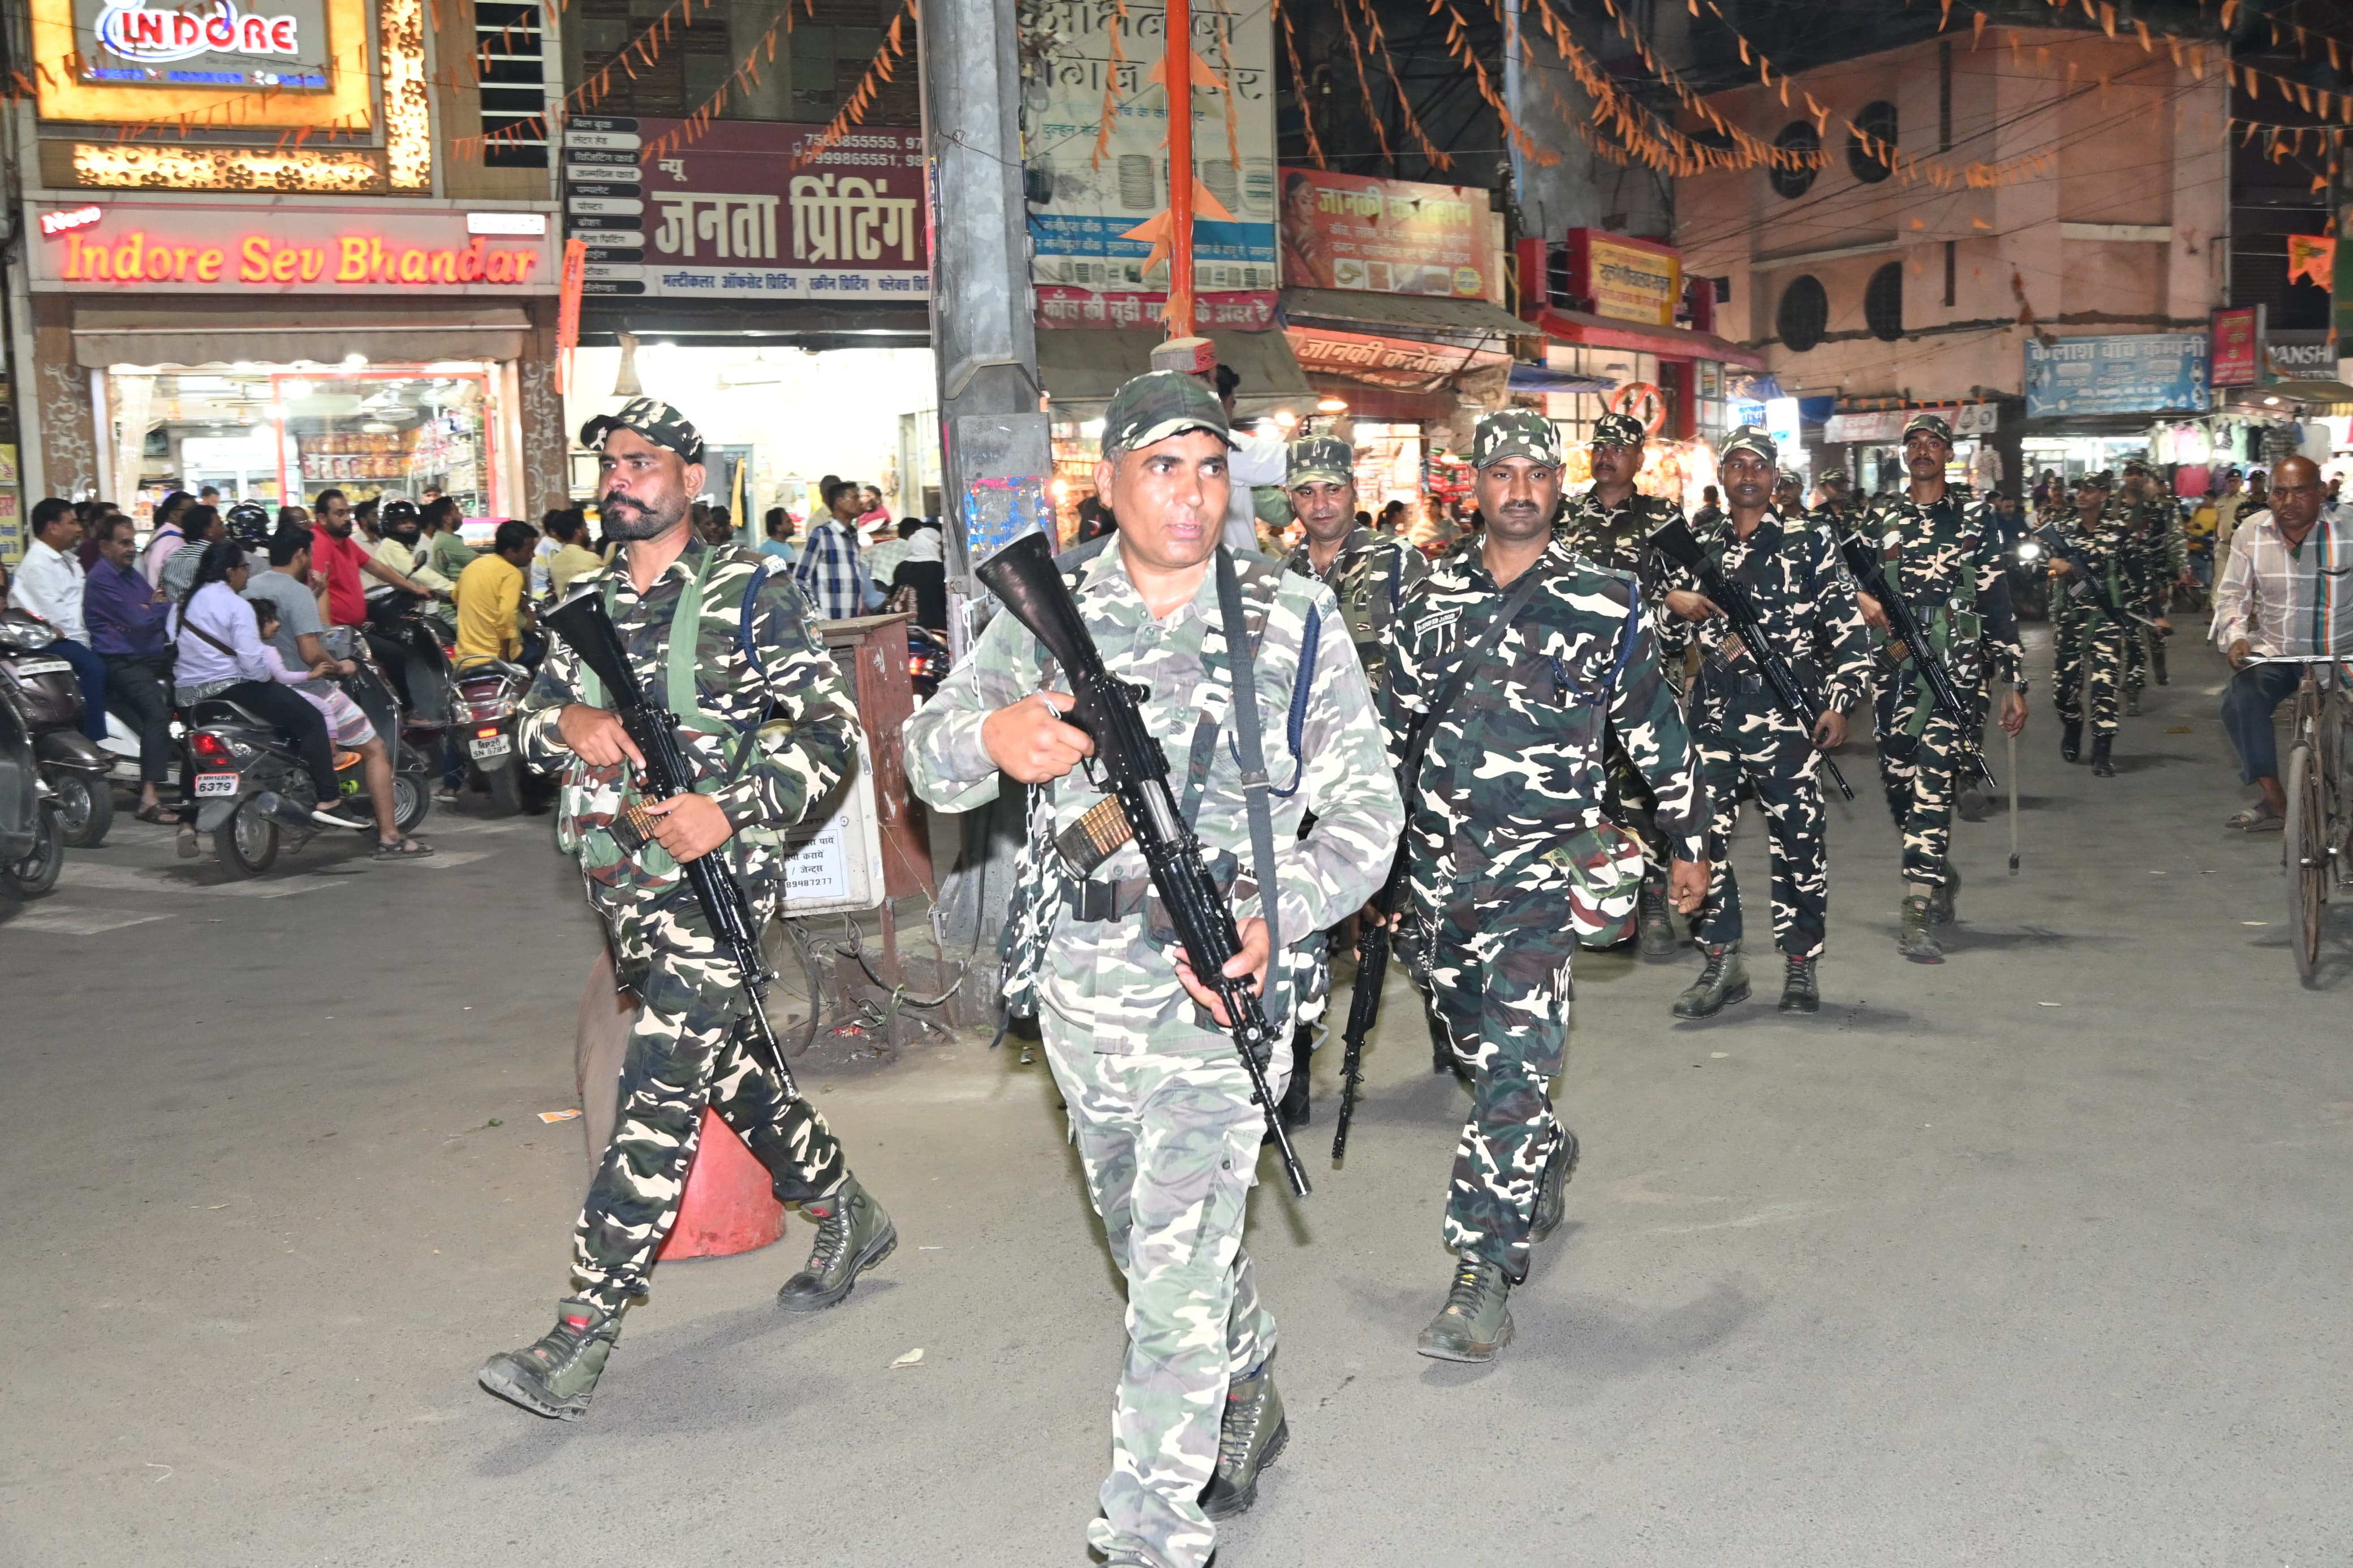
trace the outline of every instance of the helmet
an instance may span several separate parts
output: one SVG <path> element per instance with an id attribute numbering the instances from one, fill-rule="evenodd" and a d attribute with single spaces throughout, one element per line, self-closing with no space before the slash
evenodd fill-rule
<path id="1" fill-rule="evenodd" d="M 227 510 L 224 520 L 229 537 L 249 549 L 266 548 L 274 531 L 274 523 L 269 511 L 259 504 L 248 501 L 236 504 Z"/>
<path id="2" fill-rule="evenodd" d="M 394 499 L 384 503 L 379 514 L 379 525 L 387 530 L 398 523 L 421 523 L 421 515 L 416 503 L 404 499 Z"/>

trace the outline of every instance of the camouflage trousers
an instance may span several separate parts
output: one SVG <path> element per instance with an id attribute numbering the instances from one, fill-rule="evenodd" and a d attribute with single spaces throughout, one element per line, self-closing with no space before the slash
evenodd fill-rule
<path id="1" fill-rule="evenodd" d="M 2152 657 L 2151 647 L 2158 641 L 2153 632 L 2134 622 L 2126 628 L 2126 655 L 2124 674 L 2124 686 L 2127 694 L 2136 697 L 2146 689 Z M 2161 653 L 2158 657 L 2161 667 Z"/>
<path id="2" fill-rule="evenodd" d="M 1645 880 L 1665 883 L 1671 852 L 1655 822 L 1656 798 L 1612 730 L 1608 738 L 1605 765 L 1603 805 L 1605 816 L 1640 842 L 1645 858 Z"/>
<path id="3" fill-rule="evenodd" d="M 2091 732 L 2095 736 L 2116 734 L 2119 728 L 2120 699 L 2131 642 L 2126 631 L 2103 616 L 2072 616 L 2063 646 L 2053 637 L 2061 656 L 2054 661 L 2053 691 L 2054 712 L 2063 723 L 2083 723 L 2088 711 Z"/>
<path id="4" fill-rule="evenodd" d="M 1902 837 L 1902 875 L 1906 882 L 1945 886 L 1955 798 L 1957 728 L 1935 705 L 1924 683 L 1899 673 L 1883 680 L 1877 710 L 1880 773 L 1891 814 Z M 1925 707 L 1928 721 L 1915 742 L 1908 732 Z"/>
<path id="5" fill-rule="evenodd" d="M 614 1135 L 598 1162 L 575 1229 L 574 1270 L 583 1296 L 612 1312 L 646 1292 L 654 1259 L 674 1224 L 707 1105 L 733 1128 L 770 1173 L 774 1192 L 782 1202 L 796 1204 L 832 1194 L 849 1174 L 843 1152 L 820 1115 L 805 1100 L 786 1098 L 777 1076 L 746 1049 L 734 1029 L 745 1008 L 733 963 L 722 956 L 691 890 L 683 888 L 607 921 L 617 976 L 643 1003 L 626 1046 Z"/>
<path id="6" fill-rule="evenodd" d="M 1792 773 L 1810 752 L 1757 759 L 1743 756 L 1723 736 L 1694 733 L 1703 780 L 1712 811 L 1706 843 L 1712 868 L 1707 896 L 1692 925 L 1695 938 L 1705 946 L 1727 945 L 1742 941 L 1745 928 L 1737 883 L 1728 850 L 1738 820 L 1740 783 L 1746 780 L 1765 812 L 1769 843 L 1771 921 L 1777 948 L 1788 956 L 1820 957 L 1825 946 L 1828 889 L 1825 810 L 1820 779 L 1812 771 Z"/>
<path id="7" fill-rule="evenodd" d="M 1453 1164 L 1442 1235 L 1449 1250 L 1497 1263 L 1514 1282 L 1525 1279 L 1530 1258 L 1529 1230 L 1543 1171 L 1561 1134 L 1547 1087 L 1563 1065 L 1576 939 L 1567 928 L 1567 887 L 1548 884 L 1529 889 L 1482 888 L 1440 910 L 1425 934 L 1432 1017 L 1444 1029 L 1454 1060 L 1470 1080 L 1472 1100 Z"/>
<path id="8" fill-rule="evenodd" d="M 1098 1039 L 1119 1035 L 1121 1026 L 1070 1015 L 1051 996 L 1039 1015 L 1047 1059 L 1068 1110 L 1092 1203 L 1127 1288 L 1127 1349 L 1113 1406 L 1113 1466 L 1099 1495 L 1103 1515 L 1089 1526 L 1089 1542 L 1099 1553 L 1138 1552 L 1157 1568 L 1201 1568 L 1214 1550 L 1214 1530 L 1198 1502 L 1214 1470 L 1228 1384 L 1261 1365 L 1276 1349 L 1276 1325 L 1260 1300 L 1243 1239 L 1249 1190 L 1255 1182 L 1264 1121 L 1229 1037 L 1203 1031 L 1196 1047 L 1099 1052 Z M 1291 1070 L 1288 1029 L 1280 1029 L 1268 1079 L 1278 1099 Z"/>

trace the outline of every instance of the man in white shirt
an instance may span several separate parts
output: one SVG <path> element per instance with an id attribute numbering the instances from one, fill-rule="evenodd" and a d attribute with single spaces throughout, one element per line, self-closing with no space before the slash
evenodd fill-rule
<path id="1" fill-rule="evenodd" d="M 83 733 L 101 742 L 106 737 L 106 668 L 103 661 L 89 645 L 83 612 L 85 573 L 76 553 L 83 526 L 69 502 L 49 497 L 36 504 L 31 517 L 33 538 L 20 563 L 8 598 L 11 605 L 41 616 L 56 629 L 58 639 L 43 651 L 70 662 L 84 698 Z"/>
<path id="2" fill-rule="evenodd" d="M 2300 684 L 2302 666 L 2258 662 L 2266 657 L 2332 654 L 2353 662 L 2353 522 L 2323 510 L 2324 485 L 2316 465 L 2295 456 L 2275 466 L 2267 510 L 2242 514 L 2214 599 L 2213 639 L 2237 669 L 2223 695 L 2221 720 L 2242 759 L 2242 779 L 2262 790 L 2263 801 L 2231 816 L 2228 826 L 2246 831 L 2275 831 L 2283 826 L 2286 800 L 2279 777 L 2273 712 Z"/>
<path id="3" fill-rule="evenodd" d="M 1223 542 L 1231 552 L 1264 553 L 1259 537 L 1252 488 L 1284 485 L 1288 477 L 1289 442 L 1280 431 L 1268 434 L 1235 432 L 1230 434 L 1227 466 L 1230 487 L 1223 524 Z M 1215 371 L 1216 391 L 1229 424 L 1233 418 L 1240 376 L 1232 367 L 1220 363 Z"/>

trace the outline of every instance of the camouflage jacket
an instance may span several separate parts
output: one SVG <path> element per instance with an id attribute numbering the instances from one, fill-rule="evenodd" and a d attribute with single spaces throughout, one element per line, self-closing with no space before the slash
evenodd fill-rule
<path id="1" fill-rule="evenodd" d="M 2138 608 L 2141 599 L 2138 545 L 2123 510 L 2112 500 L 2090 530 L 2084 529 L 2078 514 L 2071 512 L 2051 518 L 2050 524 L 2067 545 L 2081 552 L 2099 591 L 2128 616 Z M 2090 596 L 2074 592 L 2075 576 L 2053 576 L 2052 586 L 2061 616 L 2103 626 L 2109 620 Z"/>
<path id="2" fill-rule="evenodd" d="M 1627 576 L 1589 565 L 1558 534 L 1531 571 L 1543 574 L 1539 587 L 1437 723 L 1407 803 L 1409 871 L 1415 900 L 1427 910 L 1493 889 L 1534 891 L 1561 885 L 1566 840 L 1604 823 L 1605 731 L 1611 729 L 1657 797 L 1656 821 L 1677 858 L 1698 860 L 1707 816 L 1689 740 L 1650 629 L 1629 616 L 1635 591 Z M 1489 574 L 1475 538 L 1443 555 L 1408 602 L 1399 622 L 1388 732 L 1389 752 L 1399 763 L 1430 703 L 1448 683 L 1456 661 L 1481 640 L 1507 594 Z"/>
<path id="3" fill-rule="evenodd" d="M 2013 683 L 2022 679 L 2022 650 L 2008 586 L 2005 559 L 1987 506 L 1948 494 L 1925 507 L 1900 491 L 1875 503 L 1862 527 L 1864 537 L 1879 544 L 1889 581 L 1934 639 L 1951 639 L 1944 658 L 1965 694 L 1989 677 Z"/>
<path id="4" fill-rule="evenodd" d="M 1419 551 L 1401 541 L 1376 533 L 1359 524 L 1343 539 L 1332 566 L 1326 573 L 1315 574 L 1305 542 L 1291 552 L 1284 564 L 1288 572 L 1318 578 L 1333 591 L 1376 702 L 1385 700 L 1388 674 L 1388 647 L 1393 623 L 1407 593 L 1428 574 L 1428 562 Z"/>
<path id="5" fill-rule="evenodd" d="M 1775 651 L 1790 663 L 1801 684 L 1828 708 L 1850 713 L 1860 705 L 1873 656 L 1856 591 L 1831 535 L 1801 516 L 1786 520 L 1769 510 L 1746 542 L 1739 539 L 1729 518 L 1699 536 L 1702 544 L 1729 580 L 1746 591 Z M 1689 715 L 1694 731 L 1734 743 L 1744 755 L 1763 758 L 1801 746 L 1810 752 L 1810 738 L 1803 727 L 1782 712 L 1750 657 L 1725 620 L 1714 618 L 1691 625 L 1704 658 Z M 1667 588 L 1702 592 L 1696 574 L 1678 566 Z"/>
<path id="6" fill-rule="evenodd" d="M 2136 581 L 2137 606 L 2160 605 L 2169 598 L 2171 586 L 2188 568 L 2187 533 L 2181 507 L 2169 497 L 2155 496 L 2113 503 L 2121 513 L 2130 540 L 2128 566 Z"/>
<path id="7" fill-rule="evenodd" d="M 1604 506 L 1590 489 L 1567 500 L 1557 531 L 1573 549 L 1591 563 L 1634 577 L 1647 604 L 1655 604 L 1665 592 L 1668 565 L 1660 552 L 1644 545 L 1650 535 L 1683 516 L 1680 505 L 1671 499 L 1636 492 L 1613 510 Z"/>
<path id="8" fill-rule="evenodd" d="M 779 835 L 801 821 L 855 763 L 860 721 L 843 678 L 807 618 L 807 602 L 787 574 L 764 574 L 765 559 L 741 548 L 716 550 L 693 540 L 642 595 L 631 583 L 623 555 L 613 567 L 580 575 L 572 591 L 605 593 L 635 672 L 649 696 L 673 708 L 671 630 L 684 595 L 701 593 L 693 647 L 677 673 L 691 683 L 694 712 L 681 712 L 680 739 L 699 793 L 712 795 L 737 832 L 720 851 L 746 883 L 773 882 L 781 869 Z M 562 706 L 587 700 L 591 678 L 562 638 L 551 637 L 548 655 L 522 703 L 518 736 L 524 760 L 543 772 L 562 773 L 558 842 L 580 858 L 593 902 L 607 912 L 678 885 L 680 871 L 657 844 L 630 852 L 612 834 L 615 821 L 637 795 L 625 777 L 604 778 L 581 764 L 562 741 L 555 720 Z"/>
<path id="9" fill-rule="evenodd" d="M 1284 973 L 1270 976 L 1265 1009 L 1271 1021 L 1308 1015 L 1322 984 L 1321 931 L 1366 901 L 1390 865 L 1403 814 L 1361 667 L 1351 658 L 1317 658 L 1300 719 L 1296 752 L 1288 742 L 1303 636 L 1311 614 L 1335 626 L 1339 605 L 1321 581 L 1240 559 L 1247 617 L 1261 623 L 1253 672 L 1267 768 L 1277 790 L 1271 803 Z M 1201 1047 L 1209 1024 L 1178 985 L 1170 946 L 1147 934 L 1147 910 L 1115 921 L 1078 921 L 1064 898 L 1077 881 L 1052 841 L 1104 796 L 1083 768 L 1031 792 L 1029 844 L 1020 859 L 1015 918 L 1008 922 L 1008 996 L 1034 980 L 1041 1005 L 1095 1023 L 1098 1052 Z M 1184 799 L 1199 720 L 1219 726 L 1200 786 L 1194 827 L 1212 862 L 1248 879 L 1253 857 L 1230 720 L 1234 699 L 1214 562 L 1193 598 L 1155 621 L 1132 582 L 1115 538 L 1085 561 L 1075 551 L 1059 562 L 1107 668 L 1146 689 L 1142 715 L 1169 758 L 1171 788 Z M 995 798 L 1003 780 L 981 737 L 985 719 L 1049 684 L 1043 651 L 1015 617 L 1001 613 L 903 731 L 908 774 L 917 794 L 934 808 L 963 811 Z M 1129 882 L 1147 873 L 1132 841 L 1087 875 L 1092 882 Z M 1239 889 L 1231 906 L 1239 920 L 1259 912 L 1256 891 Z"/>

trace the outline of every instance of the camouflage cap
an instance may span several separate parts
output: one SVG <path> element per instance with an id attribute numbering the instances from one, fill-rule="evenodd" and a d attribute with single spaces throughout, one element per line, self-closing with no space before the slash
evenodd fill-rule
<path id="1" fill-rule="evenodd" d="M 1289 450 L 1286 487 L 1293 488 L 1317 480 L 1345 485 L 1354 483 L 1355 447 L 1347 441 L 1329 434 L 1304 437 L 1291 444 Z"/>
<path id="2" fill-rule="evenodd" d="M 1915 432 L 1926 432 L 1950 445 L 1953 434 L 1949 423 L 1941 416 L 1933 413 L 1923 411 L 1915 414 L 1908 418 L 1903 429 L 1902 438 L 1906 439 Z"/>
<path id="3" fill-rule="evenodd" d="M 1646 438 L 1646 430 L 1641 420 L 1628 414 L 1612 412 L 1601 415 L 1595 421 L 1590 440 L 1590 445 L 1630 447 L 1641 446 Z"/>
<path id="4" fill-rule="evenodd" d="M 1123 384 L 1114 395 L 1106 412 L 1102 441 L 1104 451 L 1138 449 L 1193 429 L 1210 431 L 1231 447 L 1229 420 L 1215 393 L 1197 375 L 1166 369 L 1138 375 Z"/>
<path id="5" fill-rule="evenodd" d="M 2075 484 L 2077 489 L 2093 489 L 2105 491 L 2114 489 L 2114 476 L 2109 470 L 2085 472 L 2076 479 Z"/>
<path id="6" fill-rule="evenodd" d="M 2138 458 L 2127 458 L 2123 466 L 2123 471 L 2127 476 L 2155 477 L 2155 469 L 2147 460 Z"/>
<path id="7" fill-rule="evenodd" d="M 1784 468 L 1778 474 L 1776 483 L 1777 488 L 1783 485 L 1797 486 L 1802 487 L 1803 483 L 1802 477 L 1794 471 Z"/>
<path id="8" fill-rule="evenodd" d="M 704 440 L 694 426 L 676 408 L 658 399 L 640 397 L 630 400 L 617 414 L 596 416 L 584 424 L 580 433 L 581 445 L 592 450 L 600 450 L 607 437 L 616 429 L 628 429 L 653 444 L 677 453 L 689 466 L 701 463 L 704 454 Z"/>
<path id="9" fill-rule="evenodd" d="M 1746 451 L 1762 458 L 1767 466 L 1778 466 L 1778 450 L 1772 437 L 1764 430 L 1757 426 L 1743 425 L 1727 435 L 1721 445 L 1717 455 L 1719 463 L 1728 460 L 1736 452 Z"/>
<path id="10" fill-rule="evenodd" d="M 1843 488 L 1851 484 L 1850 477 L 1844 469 L 1834 468 L 1823 471 L 1818 479 L 1819 485 L 1826 490 L 1834 486 Z"/>
<path id="11" fill-rule="evenodd" d="M 1562 446 L 1557 427 L 1543 414 L 1531 409 L 1512 408 L 1483 414 L 1477 421 L 1474 435 L 1472 466 L 1482 469 L 1507 458 L 1522 457 L 1545 465 L 1556 466 L 1562 462 Z"/>

